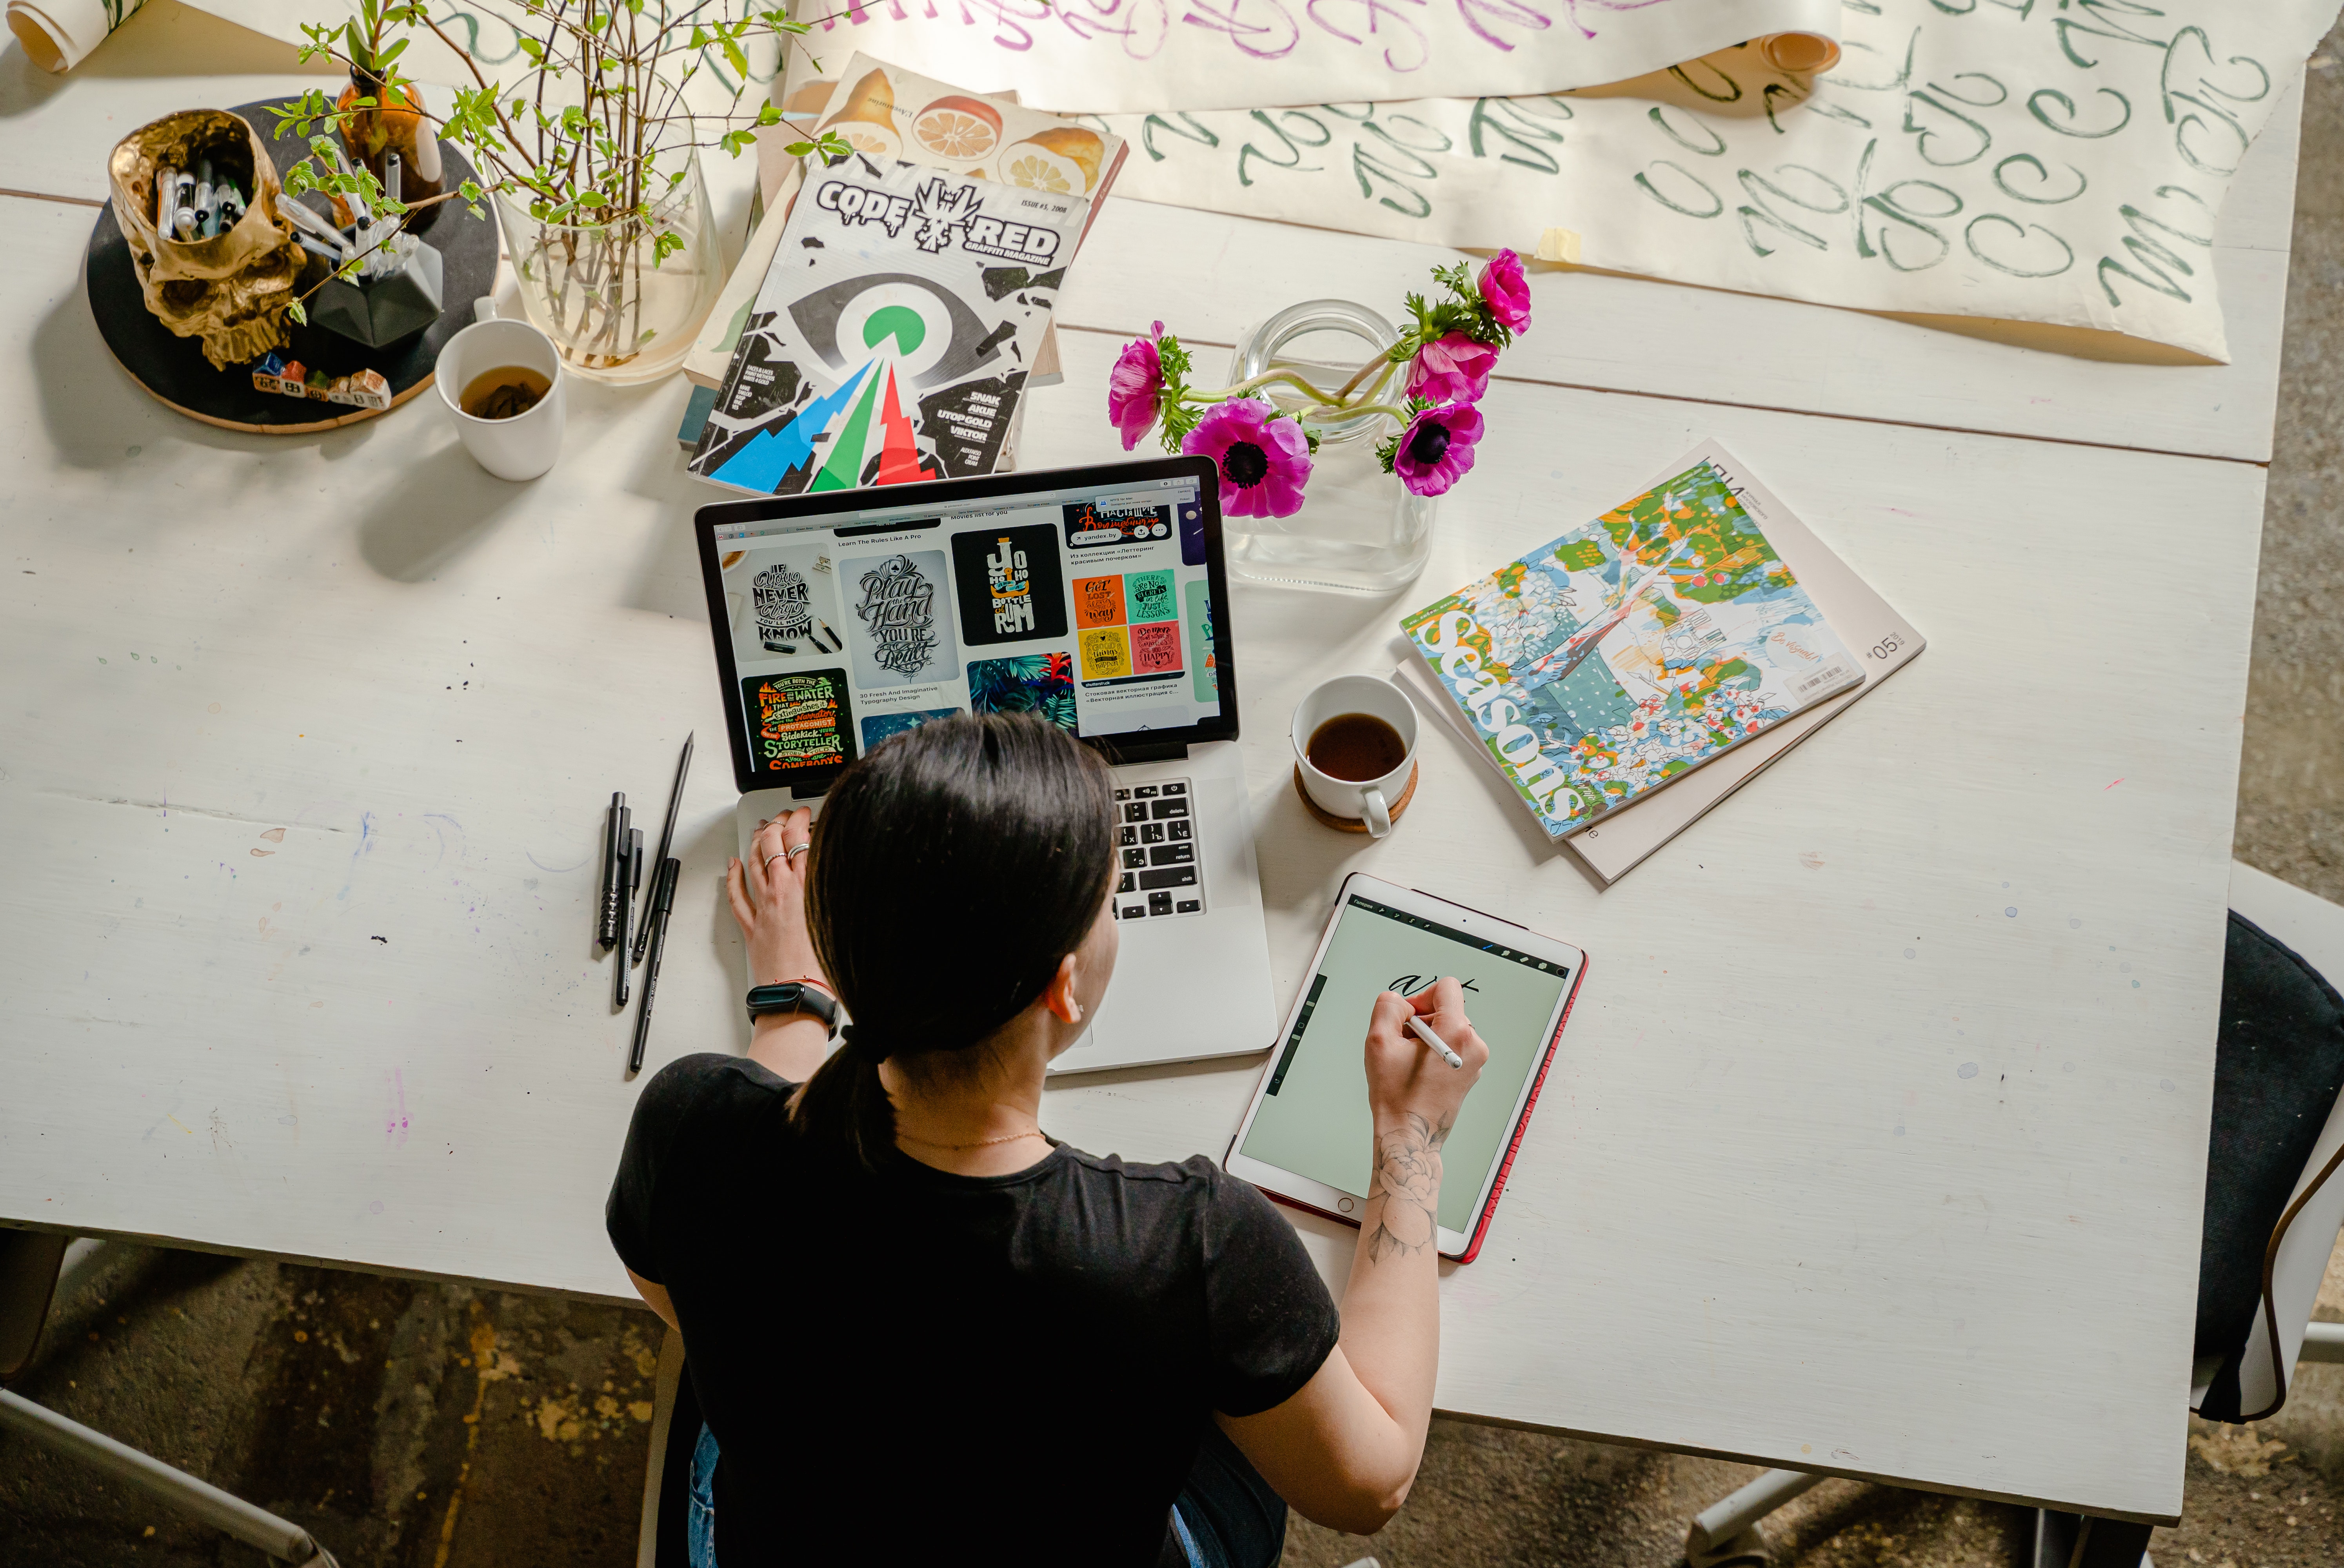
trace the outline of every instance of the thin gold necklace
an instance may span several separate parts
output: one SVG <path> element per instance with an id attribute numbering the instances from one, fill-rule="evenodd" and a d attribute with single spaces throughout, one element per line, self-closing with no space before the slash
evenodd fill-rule
<path id="1" fill-rule="evenodd" d="M 897 1135 L 899 1139 L 924 1146 L 953 1151 L 964 1151 L 1032 1138 L 1047 1138 L 1038 1128 L 1032 1131 L 966 1143 L 950 1143 L 921 1138 L 898 1130 Z"/>

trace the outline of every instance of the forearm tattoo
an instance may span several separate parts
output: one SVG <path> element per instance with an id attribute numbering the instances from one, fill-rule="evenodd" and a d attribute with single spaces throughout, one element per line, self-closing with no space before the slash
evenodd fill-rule
<path id="1" fill-rule="evenodd" d="M 1453 1127 L 1453 1117 L 1437 1125 L 1410 1113 L 1400 1124 L 1378 1134 L 1369 1200 L 1379 1206 L 1369 1234 L 1367 1250 L 1371 1262 L 1390 1255 L 1412 1255 L 1431 1247 L 1437 1240 L 1437 1209 L 1441 1173 L 1440 1148 Z"/>

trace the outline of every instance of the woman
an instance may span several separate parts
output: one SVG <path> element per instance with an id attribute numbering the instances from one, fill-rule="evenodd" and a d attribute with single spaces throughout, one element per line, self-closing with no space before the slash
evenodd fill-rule
<path id="1" fill-rule="evenodd" d="M 817 829 L 802 809 L 762 828 L 752 860 L 730 865 L 730 896 L 759 984 L 804 980 L 834 994 L 854 1020 L 834 1054 L 826 1023 L 809 1010 L 759 1017 L 747 1059 L 700 1054 L 670 1063 L 642 1091 L 607 1211 L 611 1240 L 647 1303 L 684 1335 L 713 1467 L 714 1560 L 730 1568 L 769 1563 L 1010 1563 L 1267 1568 L 1282 1549 L 1286 1503 L 1327 1526 L 1372 1533 L 1401 1506 L 1415 1476 L 1429 1421 L 1438 1347 L 1435 1228 L 1442 1141 L 1487 1056 L 1450 979 L 1414 999 L 1380 995 L 1365 1044 L 1375 1168 L 1341 1319 L 1290 1226 L 1258 1192 L 1203 1159 L 1137 1166 L 1054 1142 L 1037 1122 L 1047 1062 L 1079 1039 L 1107 989 L 1118 942 L 1107 903 L 1116 864 L 1110 782 L 1099 759 L 1056 728 L 1020 716 L 961 716 L 893 739 L 841 774 Z M 1451 1070 L 1404 1030 L 1411 1010 L 1455 1045 L 1467 1066 Z"/>

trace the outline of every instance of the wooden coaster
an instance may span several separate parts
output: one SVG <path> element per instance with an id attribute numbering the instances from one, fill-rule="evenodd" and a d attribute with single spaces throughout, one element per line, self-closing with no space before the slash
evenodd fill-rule
<path id="1" fill-rule="evenodd" d="M 248 365 L 213 370 L 196 339 L 177 337 L 147 310 L 110 201 L 99 212 L 86 258 L 86 292 L 101 337 L 116 361 L 147 392 L 179 413 L 216 427 L 255 434 L 303 435 L 374 418 L 380 411 L 263 393 L 254 387 Z M 432 385 L 438 353 L 448 339 L 473 320 L 474 299 L 493 290 L 499 249 L 498 228 L 492 215 L 473 219 L 460 200 L 448 203 L 425 238 L 441 255 L 443 314 L 425 331 L 381 349 L 371 348 L 315 326 L 290 324 L 290 345 L 283 356 L 333 377 L 371 368 L 386 377 L 394 407 Z M 257 126 L 281 175 L 309 149 L 298 137 L 274 138 L 267 105 L 278 99 L 238 106 L 233 111 Z M 472 176 L 471 166 L 450 143 L 440 144 L 448 187 Z"/>
<path id="2" fill-rule="evenodd" d="M 1298 763 L 1293 773 L 1293 782 L 1297 794 L 1312 817 L 1323 825 L 1340 831 L 1365 834 L 1369 830 L 1364 819 L 1339 817 L 1325 810 L 1308 794 Z M 1389 818 L 1395 825 L 1399 820 L 1412 799 L 1419 781 L 1421 768 L 1412 767 L 1409 781 L 1397 800 L 1389 804 Z"/>

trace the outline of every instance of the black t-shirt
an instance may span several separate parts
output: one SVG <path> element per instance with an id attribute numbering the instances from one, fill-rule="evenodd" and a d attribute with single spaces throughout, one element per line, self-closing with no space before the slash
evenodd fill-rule
<path id="1" fill-rule="evenodd" d="M 748 1060 L 698 1054 L 670 1063 L 642 1091 L 607 1208 L 609 1234 L 626 1266 L 668 1290 L 682 1325 L 696 1394 L 722 1452 L 716 1481 L 717 1559 L 726 1568 L 776 1563 L 935 1563 L 992 1556 L 1030 1563 L 1153 1564 L 1210 1411 L 1252 1415 L 1284 1402 L 1313 1377 L 1338 1341 L 1338 1312 L 1291 1228 L 1258 1191 L 1199 1156 L 1177 1164 L 1131 1165 L 1059 1146 L 1037 1165 L 1006 1177 L 958 1177 L 897 1154 L 875 1173 L 809 1155 L 787 1124 L 791 1083 Z"/>

